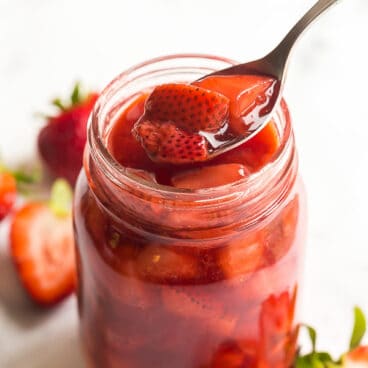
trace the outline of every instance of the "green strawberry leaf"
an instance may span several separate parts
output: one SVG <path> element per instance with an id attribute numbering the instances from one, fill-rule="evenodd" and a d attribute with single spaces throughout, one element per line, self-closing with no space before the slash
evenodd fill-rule
<path id="1" fill-rule="evenodd" d="M 38 166 L 21 168 L 17 169 L 11 169 L 4 165 L 2 161 L 0 159 L 0 173 L 2 172 L 6 172 L 10 174 L 14 177 L 16 181 L 18 186 L 20 186 L 24 184 L 36 184 L 40 182 L 42 178 L 42 171 L 40 167 Z"/>
<path id="2" fill-rule="evenodd" d="M 52 100 L 52 105 L 53 105 L 58 108 L 62 111 L 65 111 L 67 108 L 63 103 L 60 98 L 54 98 L 56 99 Z"/>
<path id="3" fill-rule="evenodd" d="M 300 353 L 296 356 L 293 368 L 343 368 L 343 358 L 345 355 L 344 353 L 339 360 L 334 360 L 329 353 L 325 352 L 321 352 L 317 351 L 316 344 L 317 338 L 317 334 L 315 329 L 308 325 L 302 324 L 301 327 L 303 327 L 307 330 L 311 343 L 312 347 L 312 351 L 305 355 L 300 355 Z M 354 324 L 352 333 L 350 341 L 350 351 L 354 349 L 359 346 L 366 331 L 366 321 L 363 311 L 358 307 L 354 307 Z"/>
<path id="4" fill-rule="evenodd" d="M 73 106 L 80 103 L 82 100 L 80 84 L 81 83 L 77 82 L 74 87 L 70 98 L 71 102 L 72 107 Z"/>
<path id="5" fill-rule="evenodd" d="M 51 195 L 49 203 L 49 206 L 56 216 L 61 216 L 61 217 L 69 215 L 71 211 L 71 207 L 73 194 L 72 190 L 69 184 L 66 180 L 62 179 L 57 179 L 54 183 L 51 189 Z"/>
<path id="6" fill-rule="evenodd" d="M 310 361 L 310 356 L 308 355 L 304 355 L 306 356 L 298 356 L 296 359 L 294 366 L 294 368 L 308 368 L 313 367 L 311 362 Z"/>
<path id="7" fill-rule="evenodd" d="M 74 86 L 71 94 L 68 100 L 65 100 L 60 98 L 56 98 L 52 101 L 52 105 L 53 105 L 62 111 L 66 111 L 74 106 L 79 104 L 81 103 L 87 98 L 88 94 L 82 93 L 81 83 L 77 82 L 76 82 Z M 46 118 L 50 118 L 47 115 Z M 45 117 L 44 113 L 43 116 Z"/>
<path id="8" fill-rule="evenodd" d="M 304 324 L 300 325 L 307 329 L 308 334 L 310 338 L 312 346 L 312 352 L 315 352 L 316 350 L 316 339 L 317 337 L 316 330 L 312 327 L 308 325 Z"/>
<path id="9" fill-rule="evenodd" d="M 306 324 L 302 324 L 301 327 L 304 327 L 307 331 L 311 342 L 312 350 L 311 352 L 307 354 L 302 356 L 300 355 L 296 358 L 294 366 L 296 368 L 333 368 L 342 367 L 338 363 L 334 361 L 330 354 L 326 352 L 318 352 L 316 349 L 317 334 L 314 328 Z"/>
<path id="10" fill-rule="evenodd" d="M 364 314 L 360 308 L 355 306 L 354 311 L 354 324 L 349 346 L 350 350 L 351 350 L 357 347 L 360 343 L 365 334 L 366 330 L 366 322 Z"/>
<path id="11" fill-rule="evenodd" d="M 40 182 L 42 178 L 42 170 L 38 167 L 36 167 L 29 172 L 25 171 L 19 170 L 12 171 L 13 176 L 14 176 L 17 182 L 17 184 L 36 184 Z"/>
<path id="12" fill-rule="evenodd" d="M 295 363 L 295 368 L 337 368 L 341 367 L 341 365 L 335 362 L 329 353 L 325 352 L 313 352 L 306 355 L 297 357 Z"/>

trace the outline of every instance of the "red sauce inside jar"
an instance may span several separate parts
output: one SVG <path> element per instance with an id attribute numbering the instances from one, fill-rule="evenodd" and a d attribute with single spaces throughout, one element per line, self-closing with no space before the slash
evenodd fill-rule
<path id="1" fill-rule="evenodd" d="M 86 238 L 78 234 L 80 283 L 79 298 L 82 334 L 92 367 L 145 368 L 149 367 L 172 368 L 289 368 L 295 352 L 296 332 L 294 317 L 298 275 L 298 258 L 301 245 L 300 203 L 298 191 L 293 191 L 275 213 L 259 225 L 247 230 L 232 231 L 223 237 L 207 238 L 202 230 L 191 237 L 189 229 L 182 238 L 168 239 L 165 230 L 156 229 L 162 238 L 144 233 L 136 234 L 106 212 L 90 192 L 80 196 L 83 225 L 77 224 L 77 233 L 83 227 L 90 240 L 86 248 Z M 117 118 L 109 134 L 107 147 L 113 157 L 133 175 L 150 182 L 182 188 L 201 189 L 230 183 L 258 172 L 275 158 L 280 146 L 280 138 L 275 121 L 270 121 L 263 130 L 249 141 L 235 149 L 206 162 L 183 165 L 160 164 L 152 161 L 132 134 L 132 127 L 144 112 L 144 103 L 148 95 L 144 92 L 134 97 Z M 205 88 L 214 89 L 228 96 L 234 102 L 247 85 L 252 85 L 259 77 L 236 77 L 222 89 L 218 78 L 201 81 Z M 153 202 L 148 210 L 166 218 L 169 223 L 174 221 L 174 213 L 169 213 Z"/>
<path id="2" fill-rule="evenodd" d="M 144 113 L 144 105 L 149 93 L 142 93 L 136 97 L 118 118 L 110 134 L 108 147 L 113 157 L 124 167 L 135 169 L 130 172 L 148 180 L 155 181 L 160 184 L 190 189 L 201 189 L 230 183 L 259 170 L 266 164 L 271 161 L 279 146 L 279 137 L 275 125 L 272 121 L 258 134 L 241 146 L 219 156 L 214 159 L 199 163 L 194 163 L 182 165 L 162 164 L 152 161 L 148 156 L 141 145 L 131 133 L 134 125 Z M 195 84 L 204 88 L 221 93 L 230 99 L 231 120 L 227 131 L 231 129 L 233 137 L 235 131 L 246 135 L 245 130 L 249 128 L 249 122 L 245 123 L 252 116 L 259 114 L 261 110 L 265 110 L 270 102 L 270 91 L 275 86 L 272 78 L 256 76 L 208 77 Z M 208 175 L 212 176 L 212 180 L 208 180 Z M 239 173 L 239 169 L 245 172 Z M 229 133 L 223 132 L 224 136 Z M 134 170 L 143 170 L 143 172 Z"/>

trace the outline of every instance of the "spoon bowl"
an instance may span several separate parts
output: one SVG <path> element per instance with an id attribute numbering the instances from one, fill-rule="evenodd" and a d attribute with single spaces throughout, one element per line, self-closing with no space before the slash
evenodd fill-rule
<path id="1" fill-rule="evenodd" d="M 275 82 L 269 90 L 269 101 L 267 105 L 267 109 L 262 111 L 262 115 L 257 116 L 247 128 L 247 135 L 237 135 L 225 142 L 210 153 L 210 158 L 214 157 L 245 143 L 260 131 L 270 119 L 281 98 L 286 77 L 289 58 L 294 45 L 301 35 L 308 27 L 308 26 L 330 7 L 338 2 L 338 0 L 318 0 L 315 4 L 294 26 L 287 34 L 275 49 L 274 49 L 263 58 L 253 61 L 236 65 L 222 70 L 216 71 L 201 78 L 200 81 L 211 76 L 248 75 L 256 75 L 269 76 L 275 79 Z"/>

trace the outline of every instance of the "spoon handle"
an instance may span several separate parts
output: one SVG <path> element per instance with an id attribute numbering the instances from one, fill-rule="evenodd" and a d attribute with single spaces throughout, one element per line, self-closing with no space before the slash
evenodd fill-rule
<path id="1" fill-rule="evenodd" d="M 314 5 L 294 26 L 288 33 L 275 49 L 268 54 L 265 58 L 270 63 L 277 69 L 280 79 L 285 75 L 284 70 L 290 53 L 294 45 L 300 36 L 308 27 L 311 23 L 315 20 L 325 11 L 332 5 L 337 3 L 340 0 L 318 0 Z"/>

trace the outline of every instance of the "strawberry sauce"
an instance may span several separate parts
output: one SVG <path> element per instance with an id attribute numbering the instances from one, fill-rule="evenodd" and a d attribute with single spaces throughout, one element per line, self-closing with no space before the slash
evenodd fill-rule
<path id="1" fill-rule="evenodd" d="M 195 84 L 212 91 L 220 93 L 229 99 L 229 111 L 228 118 L 223 125 L 218 124 L 205 132 L 203 126 L 194 127 L 194 132 L 200 132 L 191 138 L 186 131 L 182 131 L 174 137 L 171 133 L 165 136 L 164 144 L 173 140 L 179 150 L 185 150 L 188 160 L 182 162 L 181 157 L 173 162 L 167 162 L 161 157 L 161 162 L 153 161 L 146 152 L 144 147 L 134 135 L 134 126 L 142 117 L 146 118 L 145 105 L 151 104 L 152 95 L 159 93 L 155 90 L 151 96 L 147 93 L 137 96 L 121 114 L 115 124 L 110 134 L 109 143 L 109 151 L 122 166 L 132 169 L 130 173 L 142 177 L 141 169 L 147 173 L 145 179 L 165 185 L 180 187 L 180 181 L 176 180 L 177 176 L 187 176 L 188 180 L 184 187 L 188 189 L 201 189 L 229 183 L 247 176 L 251 173 L 260 170 L 262 166 L 271 161 L 279 146 L 279 136 L 273 120 L 256 136 L 241 146 L 208 161 L 205 157 L 198 162 L 191 157 L 198 153 L 202 155 L 202 144 L 201 137 L 204 136 L 209 143 L 209 149 L 212 150 L 219 146 L 220 142 L 225 142 L 236 134 L 248 134 L 251 116 L 255 116 L 266 109 L 270 102 L 271 91 L 275 82 L 272 78 L 248 76 L 228 77 L 215 77 L 209 77 Z M 165 123 L 161 123 L 160 128 L 169 132 L 176 128 Z M 241 173 L 235 165 L 222 165 L 235 163 L 245 165 Z M 208 169 L 204 170 L 208 166 L 212 167 L 211 172 L 212 182 L 207 179 Z M 195 177 L 192 187 L 189 182 L 191 174 Z M 171 112 L 164 114 L 160 111 L 161 115 L 172 116 Z M 203 177 L 203 186 L 200 182 L 201 172 Z M 224 174 L 229 180 L 223 180 Z M 163 94 L 160 101 L 167 96 Z M 161 130 L 156 130 L 159 135 Z M 142 131 L 145 126 L 141 125 Z"/>
<path id="2" fill-rule="evenodd" d="M 112 123 L 106 131 L 105 147 L 125 174 L 114 172 L 92 152 L 91 142 L 86 153 L 84 167 L 76 188 L 74 213 L 79 277 L 78 298 L 81 334 L 89 368 L 289 368 L 294 358 L 297 333 L 295 314 L 301 255 L 304 241 L 305 215 L 303 186 L 297 174 L 297 163 L 287 107 L 283 101 L 278 109 L 278 117 L 268 123 L 262 131 L 245 144 L 211 160 L 197 160 L 212 139 L 220 140 L 228 134 L 244 134 L 248 117 L 267 108 L 274 80 L 266 77 L 243 76 L 206 78 L 179 92 L 183 95 L 188 93 L 208 98 L 208 113 L 197 103 L 179 114 L 181 121 L 177 122 L 175 106 L 158 112 L 152 100 L 146 107 L 152 89 L 145 89 L 130 99 L 118 113 L 110 114 Z M 191 127 L 178 132 L 178 125 L 193 113 L 197 117 Z M 193 137 L 206 129 L 212 137 L 206 143 Z M 175 161 L 165 160 L 171 154 L 175 157 Z M 211 91 L 206 94 L 196 86 Z"/>

